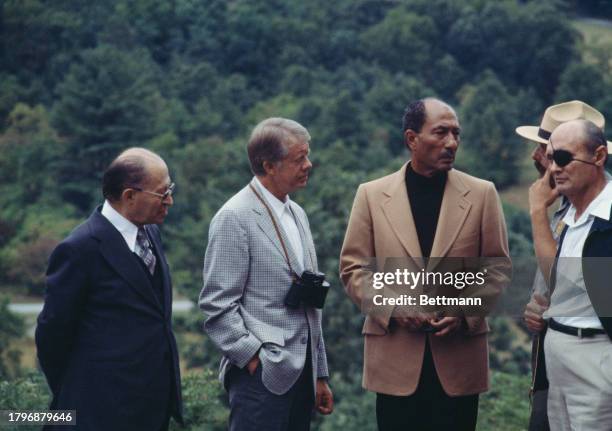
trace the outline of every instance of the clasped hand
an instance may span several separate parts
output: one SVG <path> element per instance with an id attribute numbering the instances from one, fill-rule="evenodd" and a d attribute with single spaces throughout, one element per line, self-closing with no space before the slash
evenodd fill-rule
<path id="1" fill-rule="evenodd" d="M 424 314 L 419 314 L 419 315 L 407 317 L 395 317 L 394 320 L 397 326 L 406 328 L 413 331 L 417 331 L 428 325 L 434 329 L 434 335 L 438 337 L 442 337 L 452 333 L 460 328 L 463 320 L 459 317 L 445 317 L 439 318 Z"/>

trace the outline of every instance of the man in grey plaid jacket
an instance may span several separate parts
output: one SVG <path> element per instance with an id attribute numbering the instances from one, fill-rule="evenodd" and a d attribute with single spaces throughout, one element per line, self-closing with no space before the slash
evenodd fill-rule
<path id="1" fill-rule="evenodd" d="M 285 306 L 285 298 L 295 276 L 300 276 L 304 270 L 317 271 L 316 255 L 307 217 L 303 209 L 289 198 L 288 194 L 306 185 L 312 165 L 308 159 L 310 135 L 306 129 L 295 121 L 279 118 L 270 118 L 255 126 L 247 147 L 251 168 L 255 176 L 251 182 L 223 205 L 211 222 L 203 272 L 204 282 L 198 304 L 206 316 L 204 329 L 223 353 L 220 369 L 220 378 L 229 393 L 230 409 L 230 430 L 253 431 L 309 430 L 313 407 L 324 415 L 333 411 L 333 398 L 327 382 L 328 376 L 327 360 L 321 325 L 321 310 L 304 305 L 294 309 Z"/>

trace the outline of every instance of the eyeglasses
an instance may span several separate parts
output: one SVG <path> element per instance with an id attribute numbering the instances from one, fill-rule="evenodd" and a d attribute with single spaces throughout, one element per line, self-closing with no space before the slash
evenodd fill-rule
<path id="1" fill-rule="evenodd" d="M 145 190 L 142 189 L 137 187 L 130 187 L 133 189 L 141 192 L 150 194 L 159 197 L 163 201 L 167 199 L 169 197 L 173 195 L 176 186 L 175 183 L 171 183 L 163 194 Z"/>

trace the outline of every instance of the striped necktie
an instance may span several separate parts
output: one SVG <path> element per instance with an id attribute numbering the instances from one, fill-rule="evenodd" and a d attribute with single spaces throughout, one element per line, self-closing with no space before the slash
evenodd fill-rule
<path id="1" fill-rule="evenodd" d="M 143 261 L 148 269 L 152 276 L 154 274 L 156 262 L 156 258 L 152 250 L 151 245 L 147 236 L 145 229 L 143 227 L 139 227 L 137 235 L 137 243 L 139 247 L 137 254 Z"/>

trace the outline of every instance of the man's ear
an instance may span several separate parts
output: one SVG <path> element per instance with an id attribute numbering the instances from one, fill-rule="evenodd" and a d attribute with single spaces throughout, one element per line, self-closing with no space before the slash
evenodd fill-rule
<path id="1" fill-rule="evenodd" d="M 125 202 L 129 202 L 134 200 L 136 196 L 137 191 L 135 189 L 129 188 L 125 188 L 127 189 L 124 189 L 121 195 L 121 200 Z"/>
<path id="2" fill-rule="evenodd" d="M 412 152 L 413 152 L 416 146 L 416 141 L 418 137 L 418 134 L 414 131 L 410 129 L 407 129 L 404 133 L 404 143 L 408 150 Z"/>
<path id="3" fill-rule="evenodd" d="M 607 146 L 601 146 L 597 148 L 595 152 L 596 160 L 595 162 L 597 166 L 604 166 L 606 163 L 608 156 Z"/>
<path id="4" fill-rule="evenodd" d="M 273 163 L 269 161 L 263 161 L 262 165 L 266 173 L 266 175 L 274 175 L 276 171 L 276 163 Z"/>

